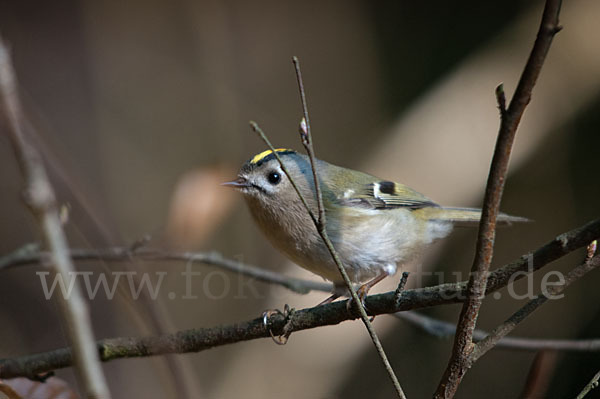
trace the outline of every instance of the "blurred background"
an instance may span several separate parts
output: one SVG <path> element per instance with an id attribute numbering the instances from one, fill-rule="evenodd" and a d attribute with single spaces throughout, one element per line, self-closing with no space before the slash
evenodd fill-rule
<path id="1" fill-rule="evenodd" d="M 147 0 L 126 2 L 61 0 L 50 2 L 0 0 L 0 33 L 11 45 L 23 101 L 61 202 L 71 207 L 66 228 L 72 247 L 97 248 L 130 244 L 149 234 L 151 247 L 213 251 L 292 276 L 321 280 L 291 264 L 260 236 L 238 194 L 218 185 L 234 177 L 240 164 L 264 148 L 247 123 L 255 119 L 278 147 L 302 148 L 296 133 L 301 110 L 291 58 L 294 54 L 301 59 L 317 156 L 331 162 L 405 183 L 441 204 L 479 207 L 499 124 L 493 89 L 502 81 L 510 98 L 535 37 L 543 5 L 542 1 L 438 2 L 332 0 L 327 2 Z M 531 218 L 536 222 L 499 231 L 493 268 L 515 259 L 560 234 L 598 217 L 600 93 L 599 1 L 572 0 L 564 4 L 560 19 L 565 29 L 556 37 L 518 133 L 502 206 L 504 212 Z M 291 398 L 390 397 L 394 391 L 361 322 L 346 322 L 341 325 L 295 333 L 283 348 L 266 339 L 230 345 L 195 354 L 115 361 L 103 365 L 114 397 Z M 101 273 L 109 271 L 168 272 L 156 300 L 98 296 L 90 302 L 96 337 L 141 335 L 226 324 L 256 318 L 267 308 L 312 306 L 326 298 L 324 292 L 301 295 L 204 265 L 195 265 L 194 299 L 185 299 L 184 262 L 122 263 L 80 262 L 77 268 Z M 38 275 L 41 265 L 3 271 L 0 280 L 0 357 L 16 356 L 66 345 L 55 302 L 45 300 Z M 412 399 L 431 396 L 448 361 L 452 339 L 436 339 L 393 317 L 381 316 L 374 323 L 406 394 Z M 516 330 L 514 335 L 543 338 L 579 338 L 600 336 L 600 304 L 597 300 L 598 272 L 570 287 L 565 299 L 547 304 Z M 464 379 L 457 397 L 517 398 L 522 391 L 536 353 L 495 349 L 478 362 Z M 22 182 L 6 134 L 0 137 L 0 255 L 40 239 L 35 223 L 20 200 Z M 433 285 L 445 271 L 443 282 L 457 281 L 456 272 L 466 278 L 473 257 L 475 231 L 461 230 L 431 250 L 416 266 L 423 272 L 409 279 L 409 285 Z M 594 354 L 560 354 L 546 357 L 548 382 L 538 391 L 539 397 L 560 398 L 578 393 L 600 367 L 600 360 Z M 526 302 L 509 298 L 505 289 L 501 299 L 486 299 L 478 325 L 490 330 Z M 422 312 L 455 323 L 460 306 L 452 305 Z M 583 258 L 580 251 L 543 270 L 567 271 Z M 373 292 L 394 289 L 398 276 L 376 287 Z M 71 368 L 56 373 L 77 387 Z M 525 280 L 514 288 L 519 294 L 528 291 Z M 536 274 L 533 285 L 537 294 L 542 275 Z"/>

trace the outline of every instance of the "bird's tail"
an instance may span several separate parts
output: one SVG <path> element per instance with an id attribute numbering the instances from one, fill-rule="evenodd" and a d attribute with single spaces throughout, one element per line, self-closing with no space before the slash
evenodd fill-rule
<path id="1" fill-rule="evenodd" d="M 427 208 L 427 218 L 433 220 L 438 220 L 452 222 L 455 226 L 466 227 L 478 226 L 481 216 L 481 210 L 472 208 L 439 207 Z M 513 216 L 504 213 L 500 213 L 497 218 L 497 226 L 509 226 L 513 223 L 531 222 L 531 220 L 523 217 Z"/>

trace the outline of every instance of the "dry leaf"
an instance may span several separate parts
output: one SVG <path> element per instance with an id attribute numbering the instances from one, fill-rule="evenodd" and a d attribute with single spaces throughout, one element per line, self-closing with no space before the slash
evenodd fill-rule
<path id="1" fill-rule="evenodd" d="M 231 180 L 235 175 L 234 168 L 216 167 L 209 167 L 188 172 L 181 177 L 174 191 L 171 202 L 167 226 L 167 235 L 171 244 L 176 248 L 193 249 L 198 248 L 208 238 L 230 210 L 235 196 L 234 190 L 221 186 L 223 182 Z"/>
<path id="2" fill-rule="evenodd" d="M 35 381 L 25 378 L 18 378 L 8 379 L 0 381 L 0 399 L 78 399 L 79 397 L 64 380 L 56 377 L 50 377 L 44 382 Z"/>

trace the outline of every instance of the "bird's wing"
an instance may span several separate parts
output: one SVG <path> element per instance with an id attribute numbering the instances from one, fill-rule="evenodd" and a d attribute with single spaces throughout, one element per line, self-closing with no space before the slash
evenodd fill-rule
<path id="1" fill-rule="evenodd" d="M 344 191 L 342 196 L 338 199 L 341 204 L 348 206 L 352 206 L 380 210 L 401 208 L 418 209 L 426 207 L 438 207 L 438 205 L 423 195 L 404 185 L 390 181 L 383 180 L 365 184 L 357 190 L 348 189 Z"/>

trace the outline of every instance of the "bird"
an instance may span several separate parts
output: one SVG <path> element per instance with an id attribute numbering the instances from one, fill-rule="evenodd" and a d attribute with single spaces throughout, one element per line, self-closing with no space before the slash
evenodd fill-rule
<path id="1" fill-rule="evenodd" d="M 372 287 L 420 255 L 433 243 L 449 235 L 454 227 L 470 227 L 479 225 L 481 214 L 480 209 L 441 206 L 422 194 L 403 184 L 379 178 L 366 173 L 331 164 L 315 158 L 315 168 L 321 190 L 326 222 L 326 232 L 352 283 L 360 286 L 357 291 L 362 302 Z M 272 245 L 301 267 L 333 283 L 334 293 L 321 303 L 328 303 L 347 293 L 344 281 L 329 251 L 290 180 L 293 179 L 312 212 L 317 216 L 318 204 L 310 160 L 307 156 L 292 149 L 278 148 L 276 152 L 289 174 L 285 173 L 272 150 L 265 150 L 243 163 L 235 180 L 223 184 L 241 192 L 254 221 Z M 497 220 L 498 225 L 508 225 L 514 222 L 527 222 L 526 218 L 499 213 Z"/>

